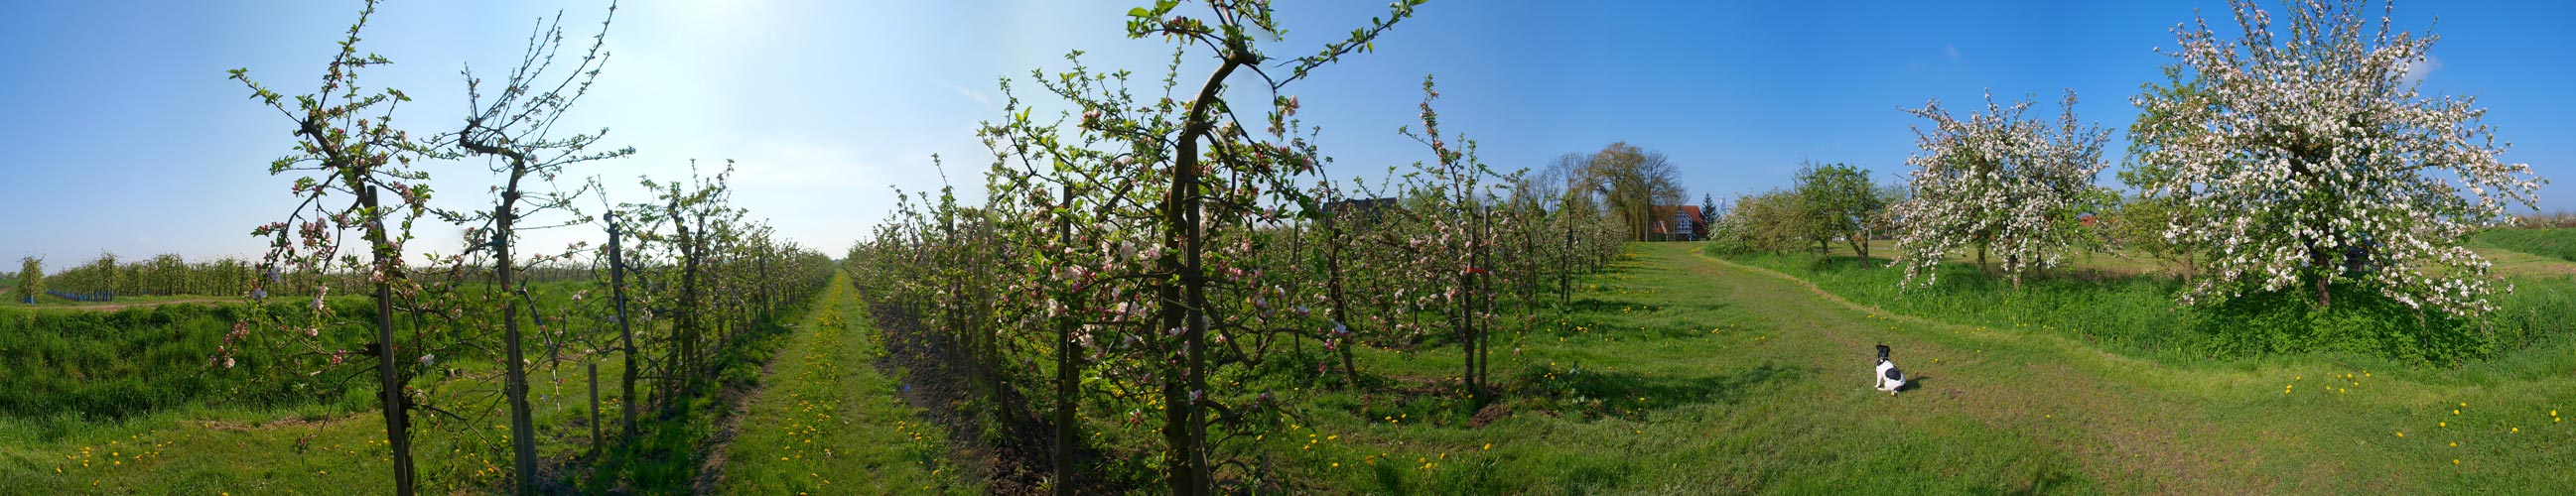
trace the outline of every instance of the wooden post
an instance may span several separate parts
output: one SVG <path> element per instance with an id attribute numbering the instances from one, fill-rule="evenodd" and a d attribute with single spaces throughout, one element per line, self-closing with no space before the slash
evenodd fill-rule
<path id="1" fill-rule="evenodd" d="M 591 446 L 592 455 L 595 460 L 600 453 L 603 436 L 599 420 L 600 403 L 598 391 L 597 370 L 597 361 L 588 361 L 587 365 L 589 388 L 590 410 L 590 424 L 593 436 Z"/>

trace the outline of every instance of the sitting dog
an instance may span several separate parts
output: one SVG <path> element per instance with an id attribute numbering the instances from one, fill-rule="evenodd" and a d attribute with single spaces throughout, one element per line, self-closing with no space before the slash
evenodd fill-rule
<path id="1" fill-rule="evenodd" d="M 1878 356 L 1874 376 L 1875 389 L 1890 392 L 1891 396 L 1896 394 L 1906 385 L 1903 371 L 1896 367 L 1889 359 L 1891 350 L 1887 345 L 1881 344 L 1876 346 Z"/>

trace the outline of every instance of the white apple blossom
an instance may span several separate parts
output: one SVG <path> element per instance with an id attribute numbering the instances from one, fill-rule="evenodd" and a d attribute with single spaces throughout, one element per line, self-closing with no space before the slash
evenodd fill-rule
<path id="1" fill-rule="evenodd" d="M 2028 100 L 2003 108 L 1987 96 L 1987 111 L 1964 120 L 1952 117 L 1935 101 L 1908 113 L 1934 121 L 1930 132 L 1917 127 L 1919 153 L 1910 156 L 1912 198 L 1891 208 L 1901 227 L 1896 244 L 1906 266 L 1905 284 L 1936 282 L 1936 267 L 1955 252 L 1973 245 L 2002 258 L 2004 270 L 2018 286 L 2025 271 L 2057 265 L 2079 234 L 2073 230 L 2075 217 L 2095 207 L 2091 201 L 2104 196 L 2092 180 L 2107 164 L 2100 158 L 2107 131 L 2079 124 L 2073 113 L 2076 95 L 2070 89 L 2062 102 L 2064 113 L 2056 127 L 2022 117 L 2031 104 Z"/>
<path id="2" fill-rule="evenodd" d="M 2181 297 L 2187 303 L 2257 291 L 2314 290 L 2319 304 L 2331 304 L 2330 282 L 2360 282 L 2403 304 L 2467 316 L 2491 310 L 2489 263 L 2461 245 L 2472 231 L 2498 223 L 2509 203 L 2530 206 L 2542 182 L 2527 164 L 2508 164 L 2471 97 L 2423 97 L 2407 76 L 2408 65 L 2425 60 L 2437 36 L 2391 30 L 2388 7 L 2373 27 L 2361 1 L 2309 2 L 2288 10 L 2289 32 L 2275 35 L 2270 14 L 2242 0 L 2230 2 L 2244 37 L 2223 41 L 2203 20 L 2173 29 L 2182 47 L 2172 54 L 2183 68 L 2196 72 L 2203 90 L 2187 95 L 2148 93 L 2131 99 L 2144 112 L 2173 116 L 2138 132 L 2140 164 L 2171 169 L 2172 174 L 2142 185 L 2151 194 L 2176 198 L 2205 215 L 2167 225 L 2166 236 L 2211 249 L 2210 271 Z"/>

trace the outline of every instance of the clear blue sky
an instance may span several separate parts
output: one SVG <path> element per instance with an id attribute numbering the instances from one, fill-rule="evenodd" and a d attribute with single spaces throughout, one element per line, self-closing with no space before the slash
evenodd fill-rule
<path id="1" fill-rule="evenodd" d="M 2065 87 L 2080 93 L 2079 118 L 2123 131 L 2135 112 L 2126 101 L 2170 59 L 2150 49 L 2175 46 L 2171 28 L 2202 10 L 2224 35 L 2234 28 L 2222 2 L 1516 2 L 1437 0 L 1363 54 L 1293 87 L 1343 178 L 1429 157 L 1393 131 L 1412 122 L 1421 76 L 1439 75 L 1446 126 L 1480 141 L 1485 160 L 1502 167 L 1539 167 L 1560 153 L 1589 151 L 1623 140 L 1671 155 L 1692 192 L 1730 196 L 1781 186 L 1801 158 L 1858 164 L 1891 181 L 1911 149 L 1913 120 L 1897 110 L 1935 99 L 1966 109 L 1990 88 L 1999 98 L 2053 99 Z M 584 127 L 611 126 L 608 143 L 639 147 L 636 157 L 575 170 L 627 186 L 640 173 L 672 178 L 692 159 L 740 161 L 737 201 L 799 242 L 837 254 L 885 214 L 894 188 L 933 189 L 940 183 L 928 157 L 945 155 L 954 181 L 972 191 L 986 155 L 971 133 L 977 122 L 999 116 L 995 78 L 1063 68 L 1066 50 L 1086 49 L 1095 68 L 1129 68 L 1154 81 L 1171 51 L 1158 40 L 1127 40 L 1121 33 L 1127 1 L 1017 1 L 646 0 L 624 3 L 610 40 L 613 56 L 596 92 L 572 118 Z M 12 208 L 0 218 L 0 256 L 44 255 L 57 270 L 109 250 L 129 258 L 169 252 L 195 257 L 256 254 L 250 226 L 278 219 L 290 205 L 285 179 L 265 175 L 266 161 L 289 151 L 288 124 L 223 76 L 237 66 L 281 91 L 306 92 L 356 8 L 354 1 L 237 1 L 201 2 L 12 2 L 0 11 L 0 97 L 12 117 L 0 122 L 0 195 Z M 2429 92 L 2477 96 L 2513 161 L 2531 163 L 2547 178 L 2576 178 L 2576 34 L 2576 2 L 2403 2 L 2399 24 L 2418 30 L 2439 16 L 2438 66 L 2424 78 Z M 382 6 L 364 47 L 398 62 L 368 77 L 417 97 L 398 119 L 417 135 L 452 128 L 462 114 L 460 66 L 500 70 L 538 17 L 563 9 L 577 34 L 591 28 L 604 2 L 393 0 Z M 1302 54 L 1383 11 L 1382 1 L 1281 1 L 1290 34 L 1278 54 Z M 492 179 L 479 162 L 431 165 L 447 206 L 473 206 Z M 2543 210 L 2576 210 L 2564 185 L 2542 190 Z M 561 231 L 533 238 L 542 242 L 594 235 Z M 455 234 L 439 227 L 426 235 L 451 241 Z"/>

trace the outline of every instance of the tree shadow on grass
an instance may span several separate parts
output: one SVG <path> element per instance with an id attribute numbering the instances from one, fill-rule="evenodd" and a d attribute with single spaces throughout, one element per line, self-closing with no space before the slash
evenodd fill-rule
<path id="1" fill-rule="evenodd" d="M 1565 306 L 1570 313 L 1616 313 L 1622 308 L 1633 308 L 1640 304 L 1633 302 L 1622 302 L 1608 300 L 1593 296 L 1585 296 L 1574 300 Z"/>
<path id="2" fill-rule="evenodd" d="M 1565 413 L 1580 413 L 1588 418 L 1637 415 L 1652 411 L 1703 403 L 1726 403 L 1767 386 L 1808 376 L 1813 371 L 1767 362 L 1753 368 L 1731 373 L 1695 376 L 1665 376 L 1623 371 L 1605 371 L 1580 366 L 1554 371 L 1536 365 L 1526 368 L 1502 385 L 1512 394 L 1541 402 L 1543 407 Z"/>
<path id="3" fill-rule="evenodd" d="M 2046 464 L 2034 469 L 2030 475 L 2030 479 L 2025 485 L 1990 488 L 1982 493 L 1991 494 L 2019 496 L 2053 494 L 2061 491 L 2056 490 L 2074 485 L 2078 481 L 2061 467 L 2051 464 Z"/>
<path id="4" fill-rule="evenodd" d="M 1837 272 L 1880 269 L 1889 266 L 1891 262 L 1887 259 L 1877 258 L 1866 258 L 1845 255 L 1841 256 L 1819 257 L 1809 263 L 1808 270 L 1821 273 L 1826 272 Z"/>

